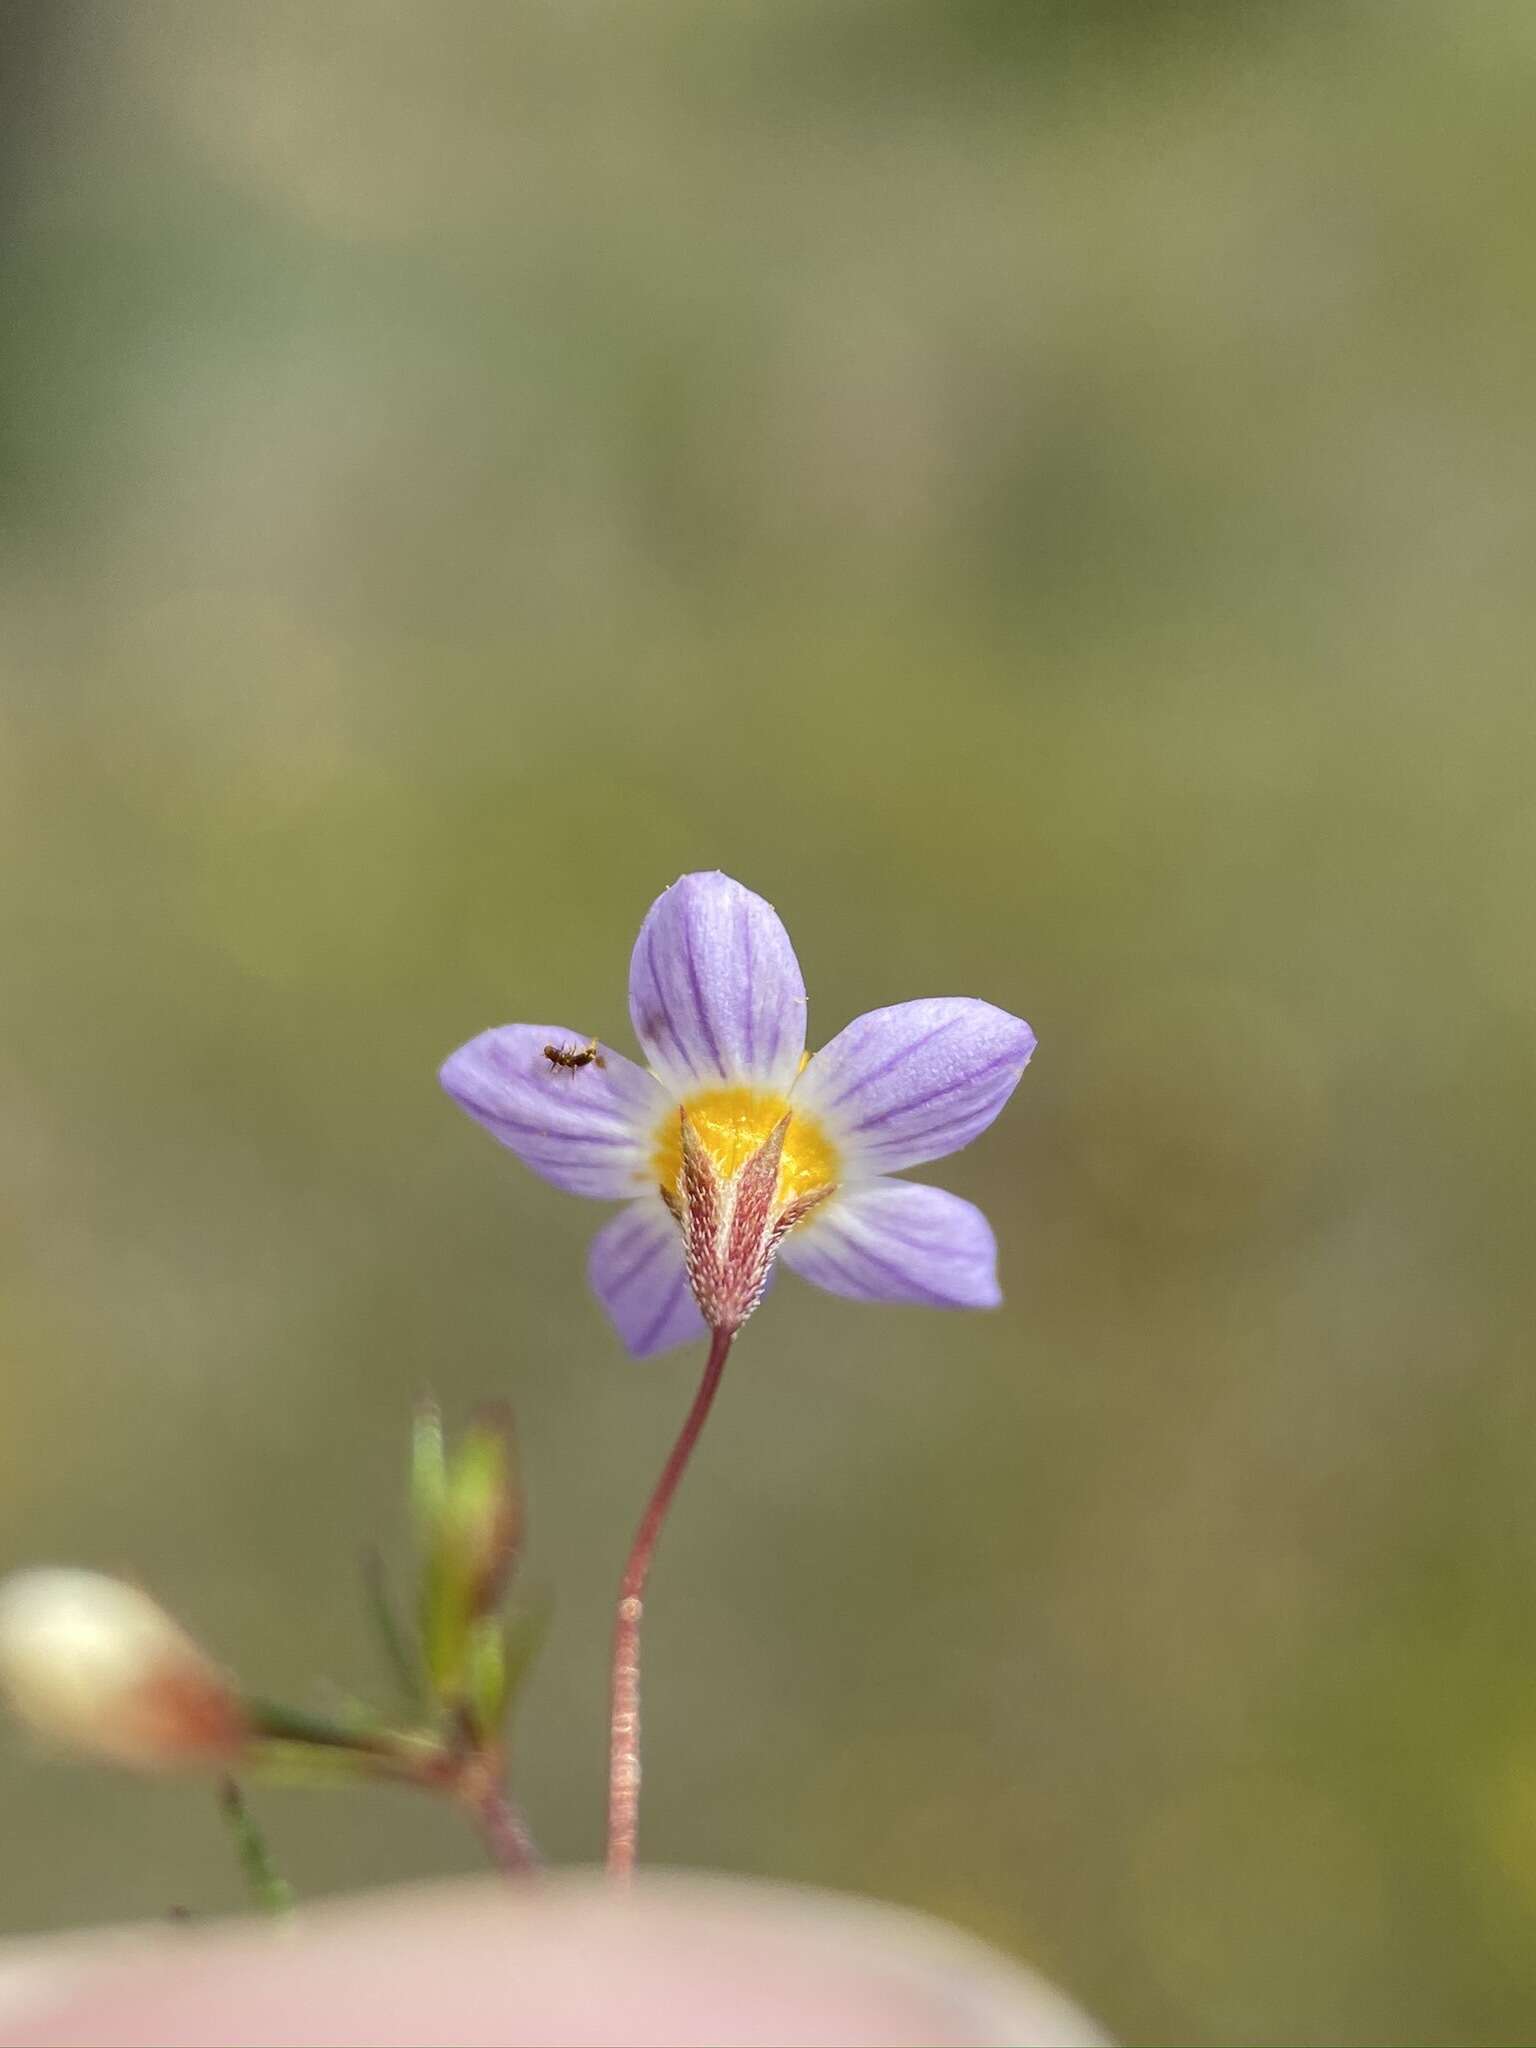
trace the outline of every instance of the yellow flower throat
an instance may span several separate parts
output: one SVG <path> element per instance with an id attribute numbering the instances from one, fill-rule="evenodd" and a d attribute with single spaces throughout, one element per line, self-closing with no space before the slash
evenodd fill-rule
<path id="1" fill-rule="evenodd" d="M 687 1098 L 682 1105 L 696 1134 L 721 1177 L 728 1180 L 761 1147 L 787 1112 L 793 1112 L 781 1157 L 776 1200 L 781 1208 L 805 1195 L 835 1184 L 840 1166 L 835 1150 L 813 1118 L 794 1110 L 789 1098 L 740 1085 L 705 1090 Z M 676 1199 L 681 1168 L 681 1132 L 678 1111 L 671 1108 L 656 1129 L 652 1168 L 665 1195 Z"/>

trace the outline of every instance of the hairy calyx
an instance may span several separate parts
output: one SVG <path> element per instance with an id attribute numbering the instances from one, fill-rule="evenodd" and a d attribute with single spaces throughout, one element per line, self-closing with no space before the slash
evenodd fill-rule
<path id="1" fill-rule="evenodd" d="M 734 1333 L 759 1302 L 778 1246 L 790 1230 L 834 1191 L 832 1150 L 812 1124 L 796 1132 L 797 1119 L 786 1104 L 764 1136 L 752 1129 L 749 1118 L 733 1114 L 725 1121 L 713 1101 L 679 1109 L 676 1130 L 676 1175 L 663 1175 L 660 1193 L 682 1229 L 687 1277 L 704 1318 L 716 1332 Z M 760 1098 L 751 1105 L 761 1116 Z M 670 1156 L 657 1161 L 670 1168 Z"/>

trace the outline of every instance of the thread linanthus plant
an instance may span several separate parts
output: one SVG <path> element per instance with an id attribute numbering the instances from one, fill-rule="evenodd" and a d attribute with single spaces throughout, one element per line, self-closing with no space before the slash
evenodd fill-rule
<path id="1" fill-rule="evenodd" d="M 984 1215 L 958 1196 L 891 1176 L 959 1149 L 990 1125 L 1016 1086 L 1036 1044 L 1028 1024 L 978 999 L 924 999 L 870 1012 L 807 1056 L 805 987 L 787 933 L 769 904 L 720 873 L 686 875 L 651 906 L 630 962 L 630 1013 L 648 1068 L 587 1036 L 523 1024 L 487 1030 L 452 1055 L 441 1072 L 449 1094 L 548 1181 L 577 1193 L 627 1203 L 592 1243 L 589 1280 L 630 1351 L 640 1357 L 707 1335 L 707 1356 L 695 1398 L 640 1520 L 622 1576 L 612 1635 L 607 1863 L 623 1879 L 636 1862 L 640 1776 L 640 1636 L 647 1577 L 667 1512 L 712 1405 L 733 1340 L 761 1299 L 778 1258 L 823 1289 L 860 1299 L 955 1308 L 997 1304 L 996 1245 Z M 289 1903 L 236 1782 L 248 1776 L 404 1784 L 449 1799 L 475 1822 L 494 1861 L 510 1876 L 534 1869 L 537 1855 L 505 1783 L 507 1717 L 538 1645 L 540 1613 L 508 1604 L 522 1548 L 523 1508 L 508 1414 L 483 1410 L 450 1453 L 434 1404 L 417 1410 L 411 1484 L 421 1568 L 414 1630 L 400 1627 L 375 1557 L 368 1591 L 401 1698 L 387 1714 L 350 1701 L 329 1716 L 291 1710 L 246 1694 L 142 1591 L 96 1574 L 47 1569 L 0 1581 L 0 1691 L 44 1737 L 138 1769 L 211 1769 L 254 1898 L 274 1910 Z"/>
<path id="2" fill-rule="evenodd" d="M 652 905 L 634 946 L 629 975 L 629 1014 L 648 1069 L 586 1034 L 521 1023 L 485 1030 L 448 1058 L 440 1075 L 448 1094 L 537 1173 L 564 1190 L 628 1204 L 592 1243 L 588 1279 L 630 1352 L 642 1357 L 708 1334 L 709 1350 L 699 1391 L 643 1516 L 623 1575 L 615 1621 L 611 1700 L 608 1865 L 617 1876 L 632 1871 L 638 1835 L 640 1630 L 649 1565 L 671 1500 L 712 1403 L 733 1338 L 761 1300 L 776 1257 L 818 1287 L 863 1300 L 954 1308 L 997 1305 L 995 1240 L 982 1212 L 954 1194 L 890 1176 L 960 1149 L 989 1126 L 1014 1090 L 1036 1045 L 1029 1025 L 986 1002 L 958 997 L 914 1000 L 861 1015 L 813 1056 L 805 1054 L 807 996 L 789 935 L 769 903 L 718 871 L 683 876 Z M 589 1049 L 581 1063 L 561 1049 L 572 1038 Z"/>

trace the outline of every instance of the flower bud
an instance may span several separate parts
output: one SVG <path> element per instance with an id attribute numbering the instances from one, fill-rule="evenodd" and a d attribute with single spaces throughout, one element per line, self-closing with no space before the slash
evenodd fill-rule
<path id="1" fill-rule="evenodd" d="M 244 1709 L 232 1685 L 190 1637 L 147 1595 L 130 1584 L 90 1571 L 50 1567 L 16 1573 L 0 1582 L 0 1688 L 19 1717 L 48 1740 L 141 1769 L 227 1765 L 238 1757 L 249 1735 Z"/>
<path id="2" fill-rule="evenodd" d="M 452 1701 L 464 1692 L 477 1629 L 486 1643 L 500 1640 L 499 1612 L 520 1558 L 523 1532 L 523 1506 L 510 1413 L 502 1407 L 488 1407 L 474 1419 L 453 1455 L 444 1454 L 435 1410 L 422 1410 L 418 1417 L 417 1500 L 422 1512 L 423 1574 L 422 1622 L 425 1663 L 437 1698 Z M 427 1485 L 421 1480 L 423 1425 L 434 1434 L 426 1439 Z"/>
<path id="3" fill-rule="evenodd" d="M 515 1571 L 523 1540 L 523 1504 L 510 1411 L 490 1404 L 473 1419 L 450 1463 L 441 1538 L 451 1569 L 462 1578 L 470 1613 L 475 1618 L 495 1612 Z"/>

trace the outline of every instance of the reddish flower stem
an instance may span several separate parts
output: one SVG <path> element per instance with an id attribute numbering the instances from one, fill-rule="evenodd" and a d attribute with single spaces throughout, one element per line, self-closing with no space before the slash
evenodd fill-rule
<path id="1" fill-rule="evenodd" d="M 640 1781 L 640 1642 L 644 1592 L 653 1554 L 674 1495 L 710 1411 L 732 1343 L 734 1331 L 714 1330 L 703 1375 L 694 1400 L 639 1524 L 621 1582 L 613 1638 L 607 1867 L 609 1874 L 624 1881 L 632 1875 L 636 1859 Z"/>

